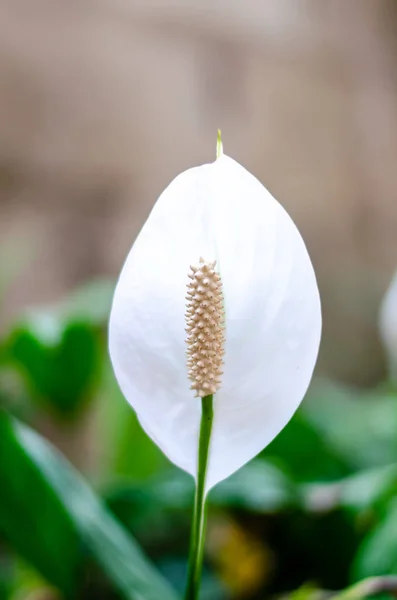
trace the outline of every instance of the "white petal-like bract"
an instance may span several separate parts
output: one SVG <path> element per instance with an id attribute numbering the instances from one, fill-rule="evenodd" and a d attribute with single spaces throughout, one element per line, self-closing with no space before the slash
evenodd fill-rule
<path id="1" fill-rule="evenodd" d="M 207 479 L 207 489 L 234 472 L 269 444 L 290 419 L 303 398 L 311 378 L 318 352 L 321 332 L 321 309 L 315 274 L 303 240 L 288 214 L 255 177 L 229 157 L 223 155 L 213 163 L 190 169 L 177 177 L 161 195 L 127 257 L 115 291 L 109 326 L 110 355 L 118 382 L 126 398 L 134 408 L 142 426 L 168 457 L 181 468 L 196 476 L 198 437 L 201 413 L 201 401 L 190 388 L 186 365 L 185 309 L 189 267 L 198 263 L 201 256 L 207 261 L 215 261 L 223 285 L 225 333 L 224 364 L 221 387 L 214 397 L 214 418 Z"/>

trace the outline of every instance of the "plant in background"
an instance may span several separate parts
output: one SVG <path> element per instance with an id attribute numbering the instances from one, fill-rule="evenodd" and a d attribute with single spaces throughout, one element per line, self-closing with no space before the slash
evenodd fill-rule
<path id="1" fill-rule="evenodd" d="M 196 489 L 186 600 L 197 599 L 203 555 L 206 495 L 213 486 L 233 473 L 270 443 L 291 418 L 305 394 L 316 362 L 321 332 L 321 309 L 315 274 L 303 240 L 288 214 L 263 186 L 239 164 L 223 154 L 219 135 L 216 162 L 191 169 L 179 175 L 161 195 L 129 254 L 116 287 L 109 325 L 109 345 L 113 368 L 122 391 L 135 410 L 142 426 L 170 460 L 195 477 Z"/>
<path id="2" fill-rule="evenodd" d="M 387 355 L 389 371 L 389 374 L 396 385 L 397 381 L 397 271 L 393 277 L 381 303 L 379 318 L 379 329 L 382 341 L 384 345 Z"/>

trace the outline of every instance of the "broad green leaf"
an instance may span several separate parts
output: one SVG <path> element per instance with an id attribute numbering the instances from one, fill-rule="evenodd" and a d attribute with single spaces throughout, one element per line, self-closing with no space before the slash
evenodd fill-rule
<path id="1" fill-rule="evenodd" d="M 68 512 L 63 500 L 57 493 L 40 467 L 36 464 L 26 443 L 31 446 L 36 443 L 35 434 L 30 439 L 30 431 L 19 427 L 17 423 L 9 419 L 5 413 L 0 412 L 0 529 L 19 553 L 24 556 L 50 581 L 62 590 L 68 598 L 72 596 L 78 585 L 80 554 L 80 541 L 71 516 Z M 49 448 L 41 447 L 42 460 L 46 460 Z M 52 457 L 50 453 L 47 458 L 51 461 Z"/>
<path id="2" fill-rule="evenodd" d="M 144 556 L 134 540 L 129 536 L 120 524 L 104 507 L 77 472 L 46 442 L 36 433 L 2 412 L 0 416 L 0 529 L 15 548 L 25 558 L 68 598 L 78 598 L 81 590 L 84 571 L 89 561 L 97 565 L 120 597 L 130 600 L 175 600 L 175 595 L 168 585 Z"/>
<path id="3" fill-rule="evenodd" d="M 64 414 L 73 414 L 90 394 L 93 386 L 97 380 L 100 363 L 101 347 L 98 330 L 86 323 L 75 321 L 65 323 L 51 315 L 41 314 L 36 314 L 13 331 L 7 343 L 7 355 L 9 362 L 15 366 L 23 375 L 34 395 L 47 404 Z"/>

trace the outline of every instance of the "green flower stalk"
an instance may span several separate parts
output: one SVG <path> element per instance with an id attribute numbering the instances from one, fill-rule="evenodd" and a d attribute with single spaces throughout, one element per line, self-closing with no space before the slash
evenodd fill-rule
<path id="1" fill-rule="evenodd" d="M 188 577 L 185 598 L 185 600 L 197 600 L 199 592 L 204 551 L 204 546 L 206 522 L 206 499 L 205 484 L 208 461 L 211 434 L 213 417 L 213 395 L 202 398 L 202 415 L 199 440 L 198 457 L 198 470 L 194 504 L 190 553 L 189 558 Z"/>

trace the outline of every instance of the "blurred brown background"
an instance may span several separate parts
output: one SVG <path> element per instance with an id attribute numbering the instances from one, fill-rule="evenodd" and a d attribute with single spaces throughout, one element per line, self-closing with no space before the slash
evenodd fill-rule
<path id="1" fill-rule="evenodd" d="M 214 159 L 217 127 L 222 128 L 225 151 L 254 173 L 290 212 L 304 236 L 317 271 L 324 307 L 324 335 L 319 369 L 337 378 L 369 385 L 381 375 L 384 360 L 377 336 L 376 320 L 380 299 L 397 264 L 397 7 L 394 0 L 200 0 L 0 0 L 0 237 L 1 267 L 5 272 L 17 264 L 18 275 L 7 293 L 1 319 L 8 320 L 29 304 L 50 302 L 89 277 L 102 274 L 116 275 L 134 238 L 159 193 L 182 169 Z"/>

